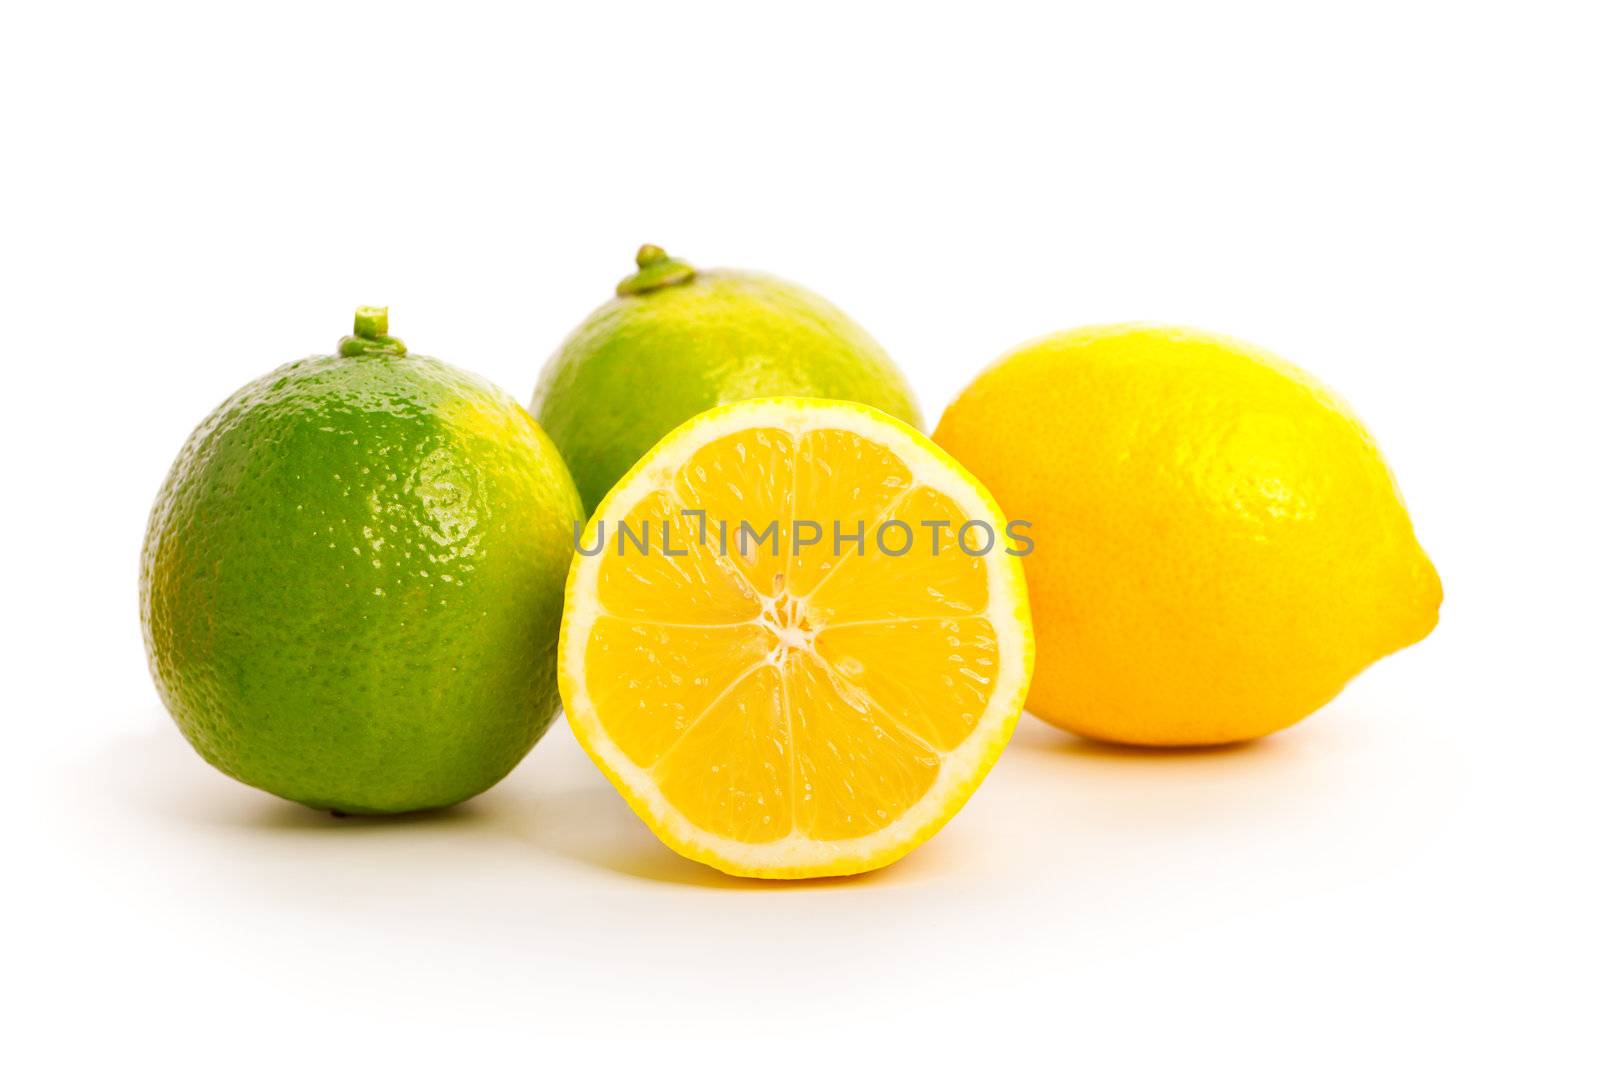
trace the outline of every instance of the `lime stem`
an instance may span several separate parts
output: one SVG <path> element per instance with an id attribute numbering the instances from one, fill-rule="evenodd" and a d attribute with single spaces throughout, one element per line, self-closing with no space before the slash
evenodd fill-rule
<path id="1" fill-rule="evenodd" d="M 354 336 L 370 339 L 380 338 L 388 333 L 388 307 L 380 307 L 362 306 L 355 309 Z"/>
<path id="2" fill-rule="evenodd" d="M 661 247 L 646 243 L 640 247 L 635 258 L 639 271 L 617 283 L 616 291 L 619 296 L 636 295 L 687 282 L 695 278 L 696 270 L 689 263 L 670 257 Z"/>
<path id="3" fill-rule="evenodd" d="M 342 339 L 339 348 L 339 355 L 344 356 L 375 355 L 404 355 L 408 349 L 400 339 L 388 335 L 388 307 L 361 306 L 356 309 L 353 335 Z"/>

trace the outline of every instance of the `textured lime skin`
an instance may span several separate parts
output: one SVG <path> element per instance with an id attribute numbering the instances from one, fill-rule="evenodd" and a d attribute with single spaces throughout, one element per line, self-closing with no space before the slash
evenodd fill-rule
<path id="1" fill-rule="evenodd" d="M 621 476 L 663 436 L 690 417 L 725 403 L 758 397 L 793 396 L 848 400 L 871 405 L 920 429 L 923 419 L 909 385 L 881 347 L 858 325 L 825 300 L 800 286 L 766 275 L 730 270 L 707 270 L 683 282 L 616 298 L 598 308 L 570 335 L 544 367 L 531 410 L 561 449 L 590 512 Z"/>
<path id="2" fill-rule="evenodd" d="M 556 712 L 555 647 L 579 497 L 554 446 L 520 404 L 483 380 L 421 355 L 367 354 L 311 358 L 282 366 L 231 396 L 193 432 L 171 469 L 150 517 L 141 565 L 141 614 L 152 671 L 162 698 L 185 736 L 208 763 L 244 782 L 309 806 L 346 812 L 398 812 L 446 806 L 482 792 L 509 772 L 545 731 Z"/>

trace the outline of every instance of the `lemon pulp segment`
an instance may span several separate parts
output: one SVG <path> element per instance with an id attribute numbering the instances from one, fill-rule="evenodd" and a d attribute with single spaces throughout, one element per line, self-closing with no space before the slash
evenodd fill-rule
<path id="1" fill-rule="evenodd" d="M 598 509 L 583 543 L 598 554 L 579 559 L 569 585 L 570 625 L 563 631 L 563 681 L 575 733 L 654 829 L 679 851 L 736 872 L 788 876 L 866 869 L 890 861 L 936 830 L 974 788 L 1014 725 L 1032 654 L 1020 567 L 1005 551 L 1004 522 L 979 485 L 916 432 L 863 407 L 833 401 L 750 401 L 704 415 L 661 443 Z"/>

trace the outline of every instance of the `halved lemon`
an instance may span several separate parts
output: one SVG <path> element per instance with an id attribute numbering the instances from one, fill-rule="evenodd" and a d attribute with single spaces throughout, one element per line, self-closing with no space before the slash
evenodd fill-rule
<path id="1" fill-rule="evenodd" d="M 873 408 L 846 402 L 783 398 L 746 401 L 714 409 L 679 426 L 633 467 L 592 514 L 569 575 L 560 643 L 560 688 L 577 739 L 644 822 L 674 851 L 729 873 L 774 879 L 851 874 L 888 865 L 927 839 L 959 810 L 997 758 L 1014 729 L 1030 679 L 1034 645 L 1018 548 L 990 494 L 923 434 Z"/>

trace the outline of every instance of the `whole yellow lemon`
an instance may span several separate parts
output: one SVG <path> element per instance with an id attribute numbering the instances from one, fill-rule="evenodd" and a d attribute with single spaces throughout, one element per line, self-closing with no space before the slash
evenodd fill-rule
<path id="1" fill-rule="evenodd" d="M 1418 544 L 1398 488 L 1372 437 L 1341 399 L 1300 369 L 1242 341 L 1189 329 L 1132 324 L 1080 329 L 1052 335 L 1013 351 L 985 370 L 945 412 L 933 437 L 990 489 L 1009 519 L 1026 521 L 1033 548 L 1023 561 L 1035 622 L 1037 663 L 1026 706 L 1045 720 L 1091 738 L 1143 745 L 1205 745 L 1256 738 L 1291 725 L 1325 704 L 1369 663 L 1426 637 L 1436 624 L 1442 596 L 1438 575 Z"/>

